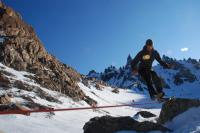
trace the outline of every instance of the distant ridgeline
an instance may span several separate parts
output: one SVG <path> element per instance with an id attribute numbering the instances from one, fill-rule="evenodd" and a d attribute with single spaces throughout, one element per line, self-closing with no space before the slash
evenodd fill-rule
<path id="1" fill-rule="evenodd" d="M 186 82 L 192 83 L 196 81 L 198 81 L 198 74 L 194 71 L 200 71 L 200 60 L 192 59 L 191 58 L 182 60 L 178 60 L 171 58 L 168 57 L 164 55 L 163 60 L 173 65 L 173 66 L 172 70 L 164 69 L 159 65 L 154 66 L 154 70 L 157 71 L 160 76 L 161 77 L 164 88 L 169 88 L 173 85 L 177 86 L 185 83 Z M 125 88 L 134 89 L 136 88 L 140 90 L 146 89 L 146 86 L 144 86 L 144 81 L 138 76 L 134 76 L 132 75 L 131 66 L 132 57 L 129 55 L 127 59 L 127 63 L 123 66 L 118 69 L 115 66 L 111 66 L 105 69 L 104 72 L 99 73 L 94 70 L 90 71 L 87 76 L 89 78 L 95 78 L 101 80 L 108 83 L 109 84 L 114 87 Z"/>

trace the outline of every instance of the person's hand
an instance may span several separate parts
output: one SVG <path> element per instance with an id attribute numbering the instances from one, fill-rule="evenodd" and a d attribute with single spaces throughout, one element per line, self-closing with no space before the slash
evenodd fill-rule
<path id="1" fill-rule="evenodd" d="M 137 75 L 138 73 L 139 72 L 135 69 L 132 71 L 133 75 Z"/>

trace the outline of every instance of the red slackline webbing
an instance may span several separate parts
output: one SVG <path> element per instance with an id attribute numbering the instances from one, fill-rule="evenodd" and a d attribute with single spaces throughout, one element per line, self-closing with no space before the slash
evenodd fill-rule
<path id="1" fill-rule="evenodd" d="M 86 107 L 70 108 L 54 109 L 55 108 L 46 109 L 30 110 L 16 110 L 4 111 L 0 111 L 0 115 L 4 115 L 17 114 L 26 114 L 37 113 L 52 112 L 70 111 L 86 110 L 90 110 L 91 109 L 96 110 L 94 109 L 109 108 L 113 108 L 122 107 L 129 106 L 131 107 L 139 105 L 145 105 L 152 104 L 156 104 L 156 102 L 148 102 L 144 103 L 140 103 L 136 104 L 137 103 L 129 104 L 114 105 L 106 106 L 102 106 L 90 107 Z"/>

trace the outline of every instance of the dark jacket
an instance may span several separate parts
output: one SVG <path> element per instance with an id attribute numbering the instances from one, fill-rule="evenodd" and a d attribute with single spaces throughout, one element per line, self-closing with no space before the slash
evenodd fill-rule
<path id="1" fill-rule="evenodd" d="M 139 62 L 139 70 L 145 69 L 147 70 L 151 70 L 153 62 L 156 59 L 163 67 L 168 68 L 169 68 L 169 65 L 163 61 L 162 60 L 159 53 L 155 50 L 153 49 L 151 53 L 150 53 L 146 50 L 146 46 L 144 46 L 143 50 L 140 51 L 132 61 L 131 64 L 132 70 L 137 70 L 137 66 Z"/>

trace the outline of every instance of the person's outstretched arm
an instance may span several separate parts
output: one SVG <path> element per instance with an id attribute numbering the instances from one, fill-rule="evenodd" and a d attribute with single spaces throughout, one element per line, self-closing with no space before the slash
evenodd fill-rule
<path id="1" fill-rule="evenodd" d="M 156 51 L 155 50 L 155 55 L 156 53 L 155 58 L 159 63 L 161 65 L 165 68 L 169 68 L 167 69 L 171 68 L 170 65 L 162 60 L 159 53 Z"/>
<path id="2" fill-rule="evenodd" d="M 131 63 L 131 67 L 132 71 L 137 70 L 137 65 L 139 62 L 141 58 L 141 52 L 139 52 L 132 61 Z"/>

